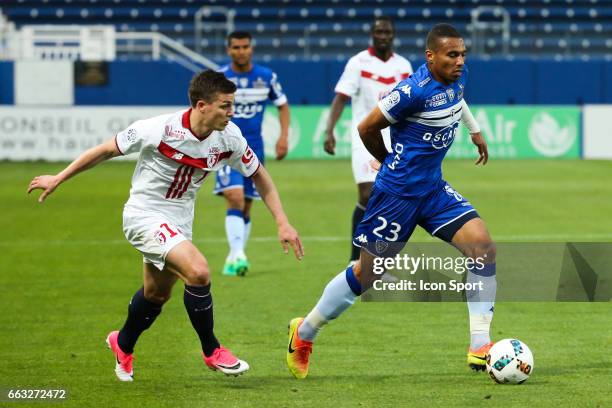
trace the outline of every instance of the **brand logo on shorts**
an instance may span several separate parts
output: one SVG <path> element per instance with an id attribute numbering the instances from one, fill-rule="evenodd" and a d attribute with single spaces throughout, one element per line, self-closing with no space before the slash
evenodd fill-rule
<path id="1" fill-rule="evenodd" d="M 360 234 L 356 239 L 358 242 L 363 243 L 367 243 L 368 241 L 367 236 L 364 234 Z"/>

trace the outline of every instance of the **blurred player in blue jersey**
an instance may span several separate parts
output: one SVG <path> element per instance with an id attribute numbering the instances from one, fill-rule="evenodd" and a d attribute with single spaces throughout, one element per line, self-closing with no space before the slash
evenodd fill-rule
<path id="1" fill-rule="evenodd" d="M 284 159 L 288 151 L 288 137 L 290 118 L 288 102 L 275 73 L 268 68 L 252 63 L 253 48 L 251 42 L 251 36 L 248 32 L 236 31 L 229 34 L 227 51 L 232 63 L 220 68 L 227 78 L 236 84 L 237 88 L 235 95 L 235 111 L 232 120 L 240 129 L 243 135 L 262 163 L 264 162 L 264 143 L 262 135 L 262 125 L 266 104 L 270 101 L 279 109 L 280 135 L 276 144 L 276 160 Z M 217 174 L 214 193 L 225 197 L 227 205 L 225 224 L 226 233 L 230 249 L 223 270 L 223 275 L 242 276 L 250 269 L 245 250 L 251 228 L 250 212 L 253 200 L 260 197 L 251 179 L 244 176 L 229 166 L 225 166 Z"/>
<path id="2" fill-rule="evenodd" d="M 469 109 L 463 98 L 467 77 L 465 62 L 466 50 L 462 37 L 450 24 L 440 24 L 433 27 L 427 36 L 426 63 L 407 79 L 399 83 L 358 126 L 359 135 L 367 149 L 381 164 L 364 216 L 355 233 L 353 243 L 361 247 L 359 261 L 340 273 L 328 283 L 318 303 L 305 318 L 295 318 L 290 323 L 287 363 L 294 376 L 301 379 L 307 375 L 309 359 L 314 339 L 322 327 L 350 307 L 361 293 L 369 288 L 374 258 L 378 256 L 392 256 L 405 245 L 417 224 L 431 234 L 455 246 L 467 257 L 485 259 L 484 268 L 468 270 L 467 282 L 482 282 L 484 290 L 477 295 L 467 293 L 471 337 L 468 352 L 468 365 L 475 370 L 484 369 L 486 355 L 491 346 L 489 331 L 492 318 L 496 287 L 495 274 L 495 246 L 484 223 L 470 203 L 449 185 L 442 177 L 441 164 L 454 139 L 463 111 Z M 488 159 L 487 145 L 473 122 L 467 125 L 480 156 L 475 164 L 486 164 Z M 384 145 L 381 130 L 390 126 L 392 152 L 388 152 Z M 380 253 L 389 248 L 393 253 Z"/>

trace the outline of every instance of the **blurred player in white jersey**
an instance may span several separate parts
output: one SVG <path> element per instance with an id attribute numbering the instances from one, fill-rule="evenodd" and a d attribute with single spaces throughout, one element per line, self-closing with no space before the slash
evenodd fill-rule
<path id="1" fill-rule="evenodd" d="M 228 375 L 238 375 L 248 370 L 250 365 L 236 357 L 218 342 L 213 331 L 213 307 L 210 289 L 211 276 L 206 258 L 191 242 L 196 194 L 209 174 L 227 164 L 247 177 L 251 177 L 277 224 L 279 238 L 286 254 L 291 244 L 297 258 L 301 259 L 303 252 L 297 231 L 291 226 L 284 212 L 275 186 L 271 178 L 243 137 L 238 127 L 229 122 L 233 114 L 234 93 L 237 87 L 220 72 L 206 71 L 194 76 L 189 87 L 190 109 L 137 121 L 108 141 L 86 151 L 57 175 L 36 176 L 29 185 L 28 192 L 38 189 L 44 190 L 37 201 L 41 202 L 61 184 L 75 175 L 108 159 L 125 154 L 140 153 L 132 179 L 130 195 L 123 212 L 123 227 L 126 238 L 144 257 L 144 284 L 131 299 L 125 324 L 119 331 L 112 331 L 106 339 L 115 356 L 115 372 L 120 381 L 133 381 L 133 350 L 139 335 L 151 326 L 170 297 L 172 288 L 179 278 L 184 281 L 184 304 L 191 322 L 201 342 L 204 362 L 210 369 L 220 371 Z"/>
<path id="2" fill-rule="evenodd" d="M 243 31 L 236 31 L 229 34 L 227 52 L 231 59 L 231 63 L 218 69 L 230 80 L 238 86 L 235 96 L 235 113 L 232 120 L 240 129 L 243 135 L 261 162 L 264 163 L 264 143 L 262 133 L 262 124 L 267 103 L 271 102 L 278 108 L 280 133 L 276 146 L 276 159 L 281 160 L 286 156 L 288 149 L 288 136 L 290 119 L 289 104 L 276 75 L 271 69 L 252 63 L 253 49 L 251 43 L 251 34 Z M 245 251 L 252 224 L 250 214 L 253 200 L 261 199 L 251 179 L 246 177 L 229 166 L 224 166 L 217 174 L 214 193 L 225 197 L 227 205 L 225 225 L 228 242 L 230 248 L 223 270 L 223 275 L 236 276 L 243 276 L 250 267 Z"/>
<path id="3" fill-rule="evenodd" d="M 357 126 L 377 104 L 380 99 L 399 82 L 409 76 L 412 72 L 412 67 L 409 61 L 393 52 L 393 43 L 395 36 L 395 30 L 392 20 L 387 17 L 378 17 L 373 21 L 371 29 L 371 39 L 372 45 L 366 50 L 360 52 L 349 60 L 335 88 L 336 95 L 332 103 L 326 130 L 326 139 L 324 143 L 324 150 L 334 156 L 336 140 L 334 134 L 334 128 L 348 101 L 352 99 L 352 123 L 351 127 L 352 161 L 353 174 L 358 190 L 358 201 L 353 213 L 351 237 L 363 216 L 377 172 L 369 164 L 375 159 L 366 149 L 357 132 Z M 359 247 L 352 246 L 350 261 L 356 261 L 359 257 Z M 390 146 L 388 129 L 385 136 L 386 145 Z"/>

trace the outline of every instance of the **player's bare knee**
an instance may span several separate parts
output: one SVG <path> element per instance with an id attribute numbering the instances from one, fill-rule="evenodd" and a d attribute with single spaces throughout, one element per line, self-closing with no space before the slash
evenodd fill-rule
<path id="1" fill-rule="evenodd" d="M 474 259 L 484 259 L 485 263 L 491 263 L 495 262 L 496 256 L 496 246 L 494 242 L 489 238 L 487 233 L 487 237 L 482 237 L 482 239 L 470 244 L 465 245 L 462 251 L 465 256 Z"/>
<path id="2" fill-rule="evenodd" d="M 144 292 L 144 296 L 146 300 L 152 303 L 159 305 L 163 305 L 169 300 L 171 296 L 171 292 L 164 292 L 157 290 L 153 289 L 149 289 L 145 287 Z"/>
<path id="3" fill-rule="evenodd" d="M 210 274 L 208 266 L 205 262 L 198 262 L 189 266 L 188 271 L 185 272 L 184 276 L 186 284 L 194 286 L 202 286 L 210 284 Z"/>
<path id="4" fill-rule="evenodd" d="M 241 189 L 231 189 L 225 191 L 224 194 L 226 201 L 228 209 L 236 209 L 244 211 L 245 204 L 244 195 Z"/>

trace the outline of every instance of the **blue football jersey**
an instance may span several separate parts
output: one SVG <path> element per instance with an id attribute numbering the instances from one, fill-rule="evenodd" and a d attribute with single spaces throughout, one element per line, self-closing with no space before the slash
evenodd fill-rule
<path id="1" fill-rule="evenodd" d="M 287 99 L 278 80 L 276 75 L 271 69 L 255 64 L 250 72 L 242 73 L 232 71 L 231 64 L 221 67 L 219 70 L 230 80 L 236 84 L 237 88 L 235 95 L 235 109 L 232 121 L 239 127 L 247 141 L 253 149 L 263 147 L 262 130 L 262 124 L 266 105 L 268 101 L 273 102 L 276 106 L 280 106 L 286 103 Z"/>
<path id="2" fill-rule="evenodd" d="M 392 152 L 385 158 L 375 182 L 376 186 L 393 195 L 404 197 L 421 197 L 431 192 L 442 178 L 441 164 L 457 133 L 462 111 L 462 100 L 467 77 L 467 67 L 464 66 L 462 74 L 458 80 L 447 86 L 436 81 L 425 63 L 412 75 L 398 84 L 386 97 L 379 101 L 378 107 L 391 124 L 390 129 Z"/>

